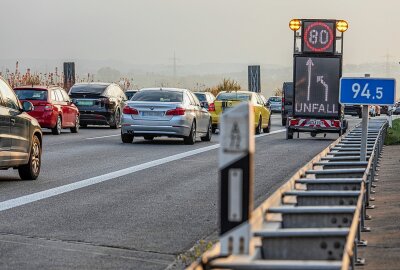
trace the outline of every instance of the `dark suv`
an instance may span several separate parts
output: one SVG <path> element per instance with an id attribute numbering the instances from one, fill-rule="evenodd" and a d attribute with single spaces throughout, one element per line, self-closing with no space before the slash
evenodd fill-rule
<path id="1" fill-rule="evenodd" d="M 122 109 L 127 98 L 121 87 L 113 83 L 80 83 L 75 85 L 69 90 L 69 95 L 72 99 L 72 102 L 79 108 L 80 114 L 80 126 L 85 128 L 88 124 L 97 125 L 109 125 L 110 127 L 115 129 L 119 127 Z"/>
<path id="2" fill-rule="evenodd" d="M 26 113 L 33 110 L 33 105 L 29 101 L 24 102 L 22 106 L 13 90 L 6 81 L 0 78 L 0 165 L 0 170 L 6 170 L 10 168 L 17 169 L 22 180 L 35 180 L 39 176 L 41 164 L 42 142 L 42 133 L 41 128 L 37 120 Z"/>

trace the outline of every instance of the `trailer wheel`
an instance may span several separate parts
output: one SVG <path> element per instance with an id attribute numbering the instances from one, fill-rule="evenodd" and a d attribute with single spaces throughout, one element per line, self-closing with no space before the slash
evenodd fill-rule
<path id="1" fill-rule="evenodd" d="M 292 139 L 293 139 L 293 131 L 289 128 L 287 128 L 286 133 L 286 138 L 287 140 Z"/>
<path id="2" fill-rule="evenodd" d="M 316 137 L 317 133 L 316 132 L 312 132 L 310 133 L 311 137 L 314 137 L 312 138 Z"/>

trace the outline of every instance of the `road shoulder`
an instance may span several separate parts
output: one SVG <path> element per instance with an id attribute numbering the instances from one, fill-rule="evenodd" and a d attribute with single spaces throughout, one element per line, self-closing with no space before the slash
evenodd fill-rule
<path id="1" fill-rule="evenodd" d="M 359 248 L 360 256 L 366 258 L 366 265 L 359 268 L 364 270 L 381 269 L 399 269 L 400 259 L 400 145 L 393 146 L 385 146 L 380 163 L 380 168 L 376 190 L 376 194 L 372 195 L 377 199 L 373 202 L 377 208 L 368 211 L 368 214 L 372 216 L 372 220 L 367 221 L 366 225 L 371 228 L 371 232 L 362 234 L 362 237 L 368 241 L 368 246 L 364 248 Z"/>

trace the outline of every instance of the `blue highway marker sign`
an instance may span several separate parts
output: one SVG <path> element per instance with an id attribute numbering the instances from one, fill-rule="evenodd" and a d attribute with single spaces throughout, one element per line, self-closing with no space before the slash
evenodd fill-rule
<path id="1" fill-rule="evenodd" d="M 395 79 L 383 78 L 379 78 L 361 77 L 359 78 L 341 78 L 340 83 L 340 94 L 339 101 L 341 104 L 358 105 L 394 105 L 396 98 L 396 83 Z"/>

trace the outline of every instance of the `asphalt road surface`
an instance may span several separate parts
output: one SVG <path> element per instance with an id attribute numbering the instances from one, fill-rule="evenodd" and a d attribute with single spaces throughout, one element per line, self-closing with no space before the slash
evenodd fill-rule
<path id="1" fill-rule="evenodd" d="M 42 168 L 40 178 L 35 181 L 21 181 L 15 171 L 2 171 L 0 175 L 0 269 L 165 269 L 173 263 L 177 256 L 191 248 L 197 240 L 206 238 L 217 231 L 218 174 L 218 135 L 213 136 L 212 142 L 198 142 L 193 146 L 184 145 L 181 140 L 160 138 L 150 142 L 136 138 L 132 144 L 121 144 L 119 131 L 101 127 L 90 127 L 81 130 L 79 134 L 70 134 L 67 130 L 57 137 L 47 131 L 44 138 Z M 257 206 L 298 169 L 339 136 L 334 134 L 312 138 L 307 134 L 301 134 L 300 139 L 286 141 L 284 129 L 280 125 L 280 114 L 272 117 L 272 133 L 256 137 L 255 174 L 255 200 Z M 350 117 L 350 126 L 359 123 L 360 119 Z"/>

